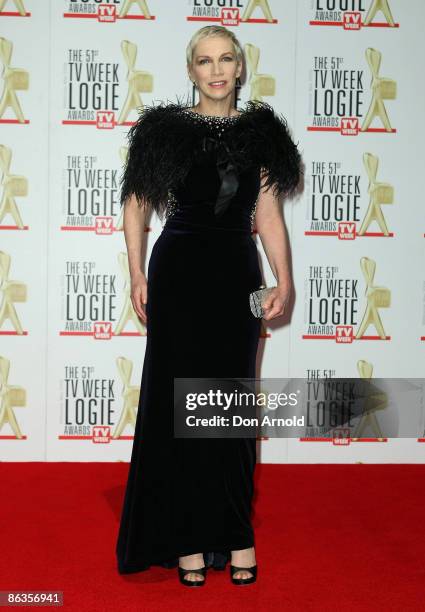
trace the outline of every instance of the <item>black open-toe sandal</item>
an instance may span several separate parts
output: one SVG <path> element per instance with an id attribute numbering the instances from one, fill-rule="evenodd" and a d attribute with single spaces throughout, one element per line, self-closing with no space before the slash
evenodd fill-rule
<path id="1" fill-rule="evenodd" d="M 181 583 L 187 586 L 204 586 L 206 579 L 206 572 L 207 568 L 205 567 L 194 569 L 185 569 L 179 566 L 178 567 L 178 572 L 179 578 Z M 205 578 L 202 580 L 190 580 L 185 578 L 186 574 L 194 572 L 201 575 Z"/>
<path id="2" fill-rule="evenodd" d="M 231 580 L 233 584 L 238 585 L 244 585 L 253 583 L 256 581 L 257 573 L 257 565 L 250 567 L 238 567 L 230 564 L 230 570 Z M 234 578 L 234 574 L 241 570 L 245 570 L 250 572 L 253 576 L 246 578 Z"/>

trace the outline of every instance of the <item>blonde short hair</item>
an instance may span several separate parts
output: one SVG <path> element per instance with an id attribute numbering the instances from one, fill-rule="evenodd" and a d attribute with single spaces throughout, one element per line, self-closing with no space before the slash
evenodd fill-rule
<path id="1" fill-rule="evenodd" d="M 242 62 L 243 58 L 243 51 L 238 39 L 232 31 L 222 26 L 205 26 L 196 31 L 188 43 L 186 50 L 186 58 L 188 66 L 192 64 L 194 50 L 198 42 L 202 39 L 214 36 L 222 36 L 228 38 L 232 43 L 234 51 L 236 56 L 237 62 Z"/>

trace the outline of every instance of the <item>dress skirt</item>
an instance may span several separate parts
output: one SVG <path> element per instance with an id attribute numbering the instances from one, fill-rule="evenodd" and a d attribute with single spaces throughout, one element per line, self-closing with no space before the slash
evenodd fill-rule
<path id="1" fill-rule="evenodd" d="M 257 289 L 262 281 L 257 248 L 250 232 L 245 229 L 203 228 L 170 218 L 153 246 L 148 267 L 147 334 L 139 404 L 130 464 L 116 548 L 119 574 L 131 573 L 147 569 L 152 565 L 176 567 L 179 556 L 203 552 L 206 566 L 223 568 L 230 557 L 230 551 L 254 547 L 254 536 L 251 518 L 256 450 L 256 438 L 174 438 L 174 377 L 199 378 L 255 378 L 255 368 L 261 321 L 252 315 L 249 305 L 249 293 Z"/>

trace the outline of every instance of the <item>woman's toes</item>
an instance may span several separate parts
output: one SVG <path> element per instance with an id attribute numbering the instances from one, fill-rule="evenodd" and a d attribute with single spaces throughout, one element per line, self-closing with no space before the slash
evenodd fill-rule
<path id="1" fill-rule="evenodd" d="M 234 578 L 239 579 L 246 579 L 252 577 L 252 576 L 251 572 L 247 572 L 245 571 L 243 572 L 239 571 L 241 572 L 237 572 L 234 574 Z"/>
<path id="2" fill-rule="evenodd" d="M 204 559 L 202 553 L 197 554 L 189 555 L 179 558 L 179 565 L 184 569 L 189 569 L 195 571 L 188 572 L 185 576 L 186 579 L 190 581 L 204 581 L 205 579 L 203 575 L 196 572 L 195 570 L 199 568 Z"/>

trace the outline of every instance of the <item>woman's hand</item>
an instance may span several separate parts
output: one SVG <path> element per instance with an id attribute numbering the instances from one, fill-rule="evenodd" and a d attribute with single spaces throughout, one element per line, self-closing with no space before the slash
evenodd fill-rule
<path id="1" fill-rule="evenodd" d="M 270 320 L 284 314 L 284 311 L 290 295 L 291 289 L 291 284 L 286 283 L 284 284 L 280 284 L 273 290 L 269 294 L 263 305 L 264 314 L 263 318 L 266 320 Z"/>
<path id="2" fill-rule="evenodd" d="M 147 316 L 145 310 L 145 305 L 147 302 L 147 280 L 144 274 L 141 272 L 131 276 L 131 299 L 133 307 L 138 316 L 142 319 L 143 323 L 147 323 Z"/>

